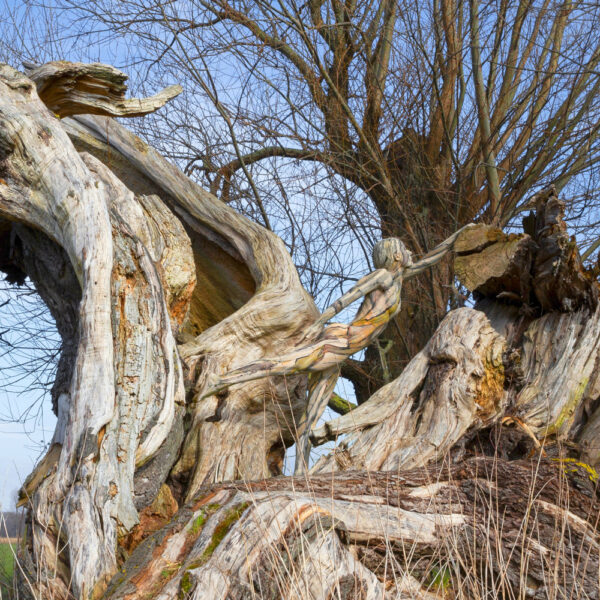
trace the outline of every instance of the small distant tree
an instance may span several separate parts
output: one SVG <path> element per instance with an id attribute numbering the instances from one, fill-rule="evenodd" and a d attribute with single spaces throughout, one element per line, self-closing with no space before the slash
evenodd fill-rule
<path id="1" fill-rule="evenodd" d="M 14 538 L 20 536 L 25 525 L 25 513 L 21 510 L 17 510 L 16 508 L 19 498 L 18 490 L 16 488 L 11 494 L 11 499 L 8 506 L 4 506 L 0 504 L 0 538 L 5 537 Z"/>

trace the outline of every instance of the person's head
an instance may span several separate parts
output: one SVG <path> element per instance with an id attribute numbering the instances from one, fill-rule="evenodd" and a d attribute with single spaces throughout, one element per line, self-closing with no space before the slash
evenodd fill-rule
<path id="1" fill-rule="evenodd" d="M 412 265 L 412 256 L 410 252 L 399 238 L 384 238 L 375 244 L 373 251 L 373 257 L 375 268 L 384 268 L 391 271 L 406 267 Z"/>

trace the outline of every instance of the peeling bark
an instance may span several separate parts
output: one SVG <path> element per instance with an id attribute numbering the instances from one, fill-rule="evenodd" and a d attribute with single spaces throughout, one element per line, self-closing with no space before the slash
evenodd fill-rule
<path id="1" fill-rule="evenodd" d="M 29 79 L 35 83 L 39 97 L 54 114 L 61 118 L 78 114 L 93 114 L 120 117 L 142 116 L 158 109 L 181 92 L 182 88 L 178 85 L 170 86 L 151 98 L 135 99 L 125 99 L 127 75 L 112 66 L 99 63 L 86 64 L 63 61 L 56 61 L 32 68 L 28 74 Z"/>

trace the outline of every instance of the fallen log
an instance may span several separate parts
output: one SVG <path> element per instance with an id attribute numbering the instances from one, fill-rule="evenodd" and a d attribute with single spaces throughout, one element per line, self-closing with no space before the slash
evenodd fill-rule
<path id="1" fill-rule="evenodd" d="M 115 600 L 142 598 L 246 599 L 256 597 L 275 600 L 282 598 L 342 599 L 399 598 L 424 600 L 442 597 L 515 597 L 546 598 L 555 595 L 597 598 L 600 539 L 597 529 L 600 505 L 590 489 L 589 473 L 566 463 L 541 460 L 502 461 L 491 458 L 470 459 L 459 465 L 435 464 L 417 470 L 384 472 L 350 471 L 331 475 L 220 484 L 203 489 L 162 528 L 151 533 L 133 551 L 109 585 L 105 598 Z"/>

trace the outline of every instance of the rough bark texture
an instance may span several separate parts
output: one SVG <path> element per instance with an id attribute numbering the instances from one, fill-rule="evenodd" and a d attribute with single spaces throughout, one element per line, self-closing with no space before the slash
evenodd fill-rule
<path id="1" fill-rule="evenodd" d="M 293 418 L 304 410 L 304 378 L 296 378 L 296 391 L 289 392 L 282 382 L 263 382 L 194 408 L 194 391 L 212 371 L 222 372 L 242 361 L 287 347 L 317 315 L 312 301 L 303 290 L 288 254 L 277 237 L 244 219 L 193 184 L 166 161 L 113 121 L 60 122 L 38 99 L 33 82 L 6 66 L 1 69 L 0 131 L 0 214 L 4 220 L 39 229 L 65 250 L 82 294 L 78 318 L 79 343 L 73 360 L 69 393 L 56 400 L 59 421 L 52 447 L 25 487 L 32 509 L 32 556 L 36 566 L 35 590 L 43 596 L 66 597 L 69 586 L 77 597 L 96 595 L 117 568 L 117 540 L 139 522 L 138 509 L 151 502 L 169 474 L 181 497 L 208 481 L 266 476 L 279 472 L 285 446 L 293 443 Z M 182 355 L 189 379 L 186 444 L 181 447 L 184 394 Z M 66 133 L 90 142 L 100 160 L 75 148 Z M 128 178 L 106 167 L 120 151 L 127 164 Z M 114 151 L 92 137 L 99 129 L 110 136 Z M 68 540 L 67 550 L 59 550 L 58 538 Z M 190 342 L 177 345 L 175 335 Z M 210 297 L 211 288 L 224 299 Z M 228 297 L 229 288 L 242 288 Z"/>
<path id="2" fill-rule="evenodd" d="M 36 68 L 30 79 L 6 66 L 0 66 L 0 269 L 17 285 L 28 275 L 53 314 L 64 344 L 52 397 L 59 422 L 51 446 L 21 490 L 30 520 L 17 585 L 22 598 L 195 598 L 353 598 L 599 597 L 600 516 L 595 466 L 600 463 L 600 315 L 597 280 L 585 270 L 563 221 L 563 205 L 552 190 L 537 195 L 537 208 L 524 222 L 525 234 L 509 236 L 488 226 L 467 229 L 457 240 L 454 270 L 478 300 L 476 306 L 449 312 L 425 347 L 397 378 L 351 412 L 312 431 L 315 444 L 344 435 L 336 449 L 320 459 L 306 478 L 269 477 L 281 474 L 284 451 L 296 439 L 296 424 L 306 408 L 305 376 L 254 380 L 202 399 L 211 378 L 266 356 L 279 356 L 305 342 L 305 332 L 318 316 L 280 239 L 242 217 L 197 186 L 122 125 L 99 114 L 137 114 L 124 98 L 123 74 L 103 65 L 53 63 Z M 150 110 L 161 103 L 138 101 Z"/>
<path id="3" fill-rule="evenodd" d="M 502 358 L 506 348 L 506 341 L 492 326 L 483 313 L 469 308 L 462 308 L 451 313 L 442 323 L 424 350 L 417 355 L 398 378 L 377 392 L 370 400 L 344 416 L 326 424 L 314 433 L 314 442 L 322 442 L 344 433 L 357 432 L 345 439 L 335 452 L 321 459 L 314 468 L 314 472 L 352 468 L 374 470 L 389 470 L 426 464 L 430 460 L 442 457 L 476 422 L 479 427 L 489 423 L 502 411 L 505 399 Z"/>
<path id="4" fill-rule="evenodd" d="M 201 491 L 195 499 L 180 510 L 167 526 L 152 534 L 137 547 L 110 583 L 105 597 L 113 600 L 139 598 L 248 599 L 252 598 L 285 599 L 412 599 L 498 597 L 546 598 L 551 597 L 598 598 L 599 537 L 590 515 L 597 515 L 600 508 L 586 469 L 576 472 L 570 464 L 543 460 L 502 462 L 491 458 L 470 459 L 459 465 L 432 465 L 426 469 L 396 472 L 355 472 L 304 479 L 277 478 L 263 481 L 218 485 Z"/>

